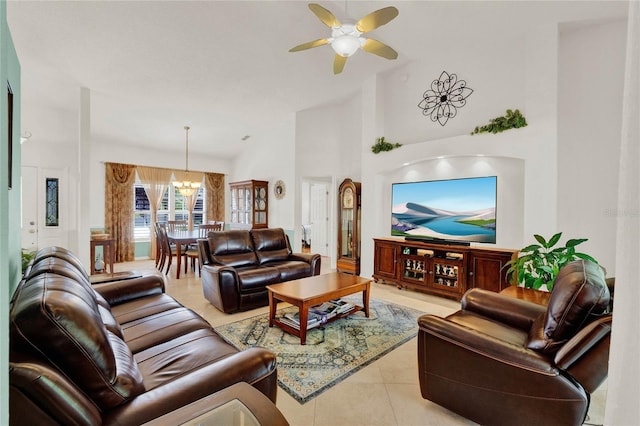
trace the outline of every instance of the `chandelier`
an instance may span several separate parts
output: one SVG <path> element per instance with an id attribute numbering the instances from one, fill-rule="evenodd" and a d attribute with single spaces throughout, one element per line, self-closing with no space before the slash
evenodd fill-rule
<path id="1" fill-rule="evenodd" d="M 186 134 L 186 153 L 185 180 L 181 181 L 174 181 L 173 186 L 178 189 L 178 190 L 184 197 L 191 196 L 196 192 L 197 192 L 201 185 L 201 182 L 189 181 L 188 178 L 188 174 L 189 170 L 188 167 L 189 149 L 188 134 L 190 127 L 186 126 L 184 127 Z"/>

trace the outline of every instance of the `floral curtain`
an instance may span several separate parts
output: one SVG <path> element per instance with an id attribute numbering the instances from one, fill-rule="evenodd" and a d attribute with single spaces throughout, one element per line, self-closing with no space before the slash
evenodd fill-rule
<path id="1" fill-rule="evenodd" d="M 157 211 L 161 205 L 162 199 L 167 187 L 170 185 L 172 173 L 170 169 L 148 167 L 142 166 L 137 166 L 136 169 L 139 180 L 143 186 L 150 203 L 151 217 L 150 231 L 151 241 L 149 255 L 151 259 L 155 259 L 157 248 L 156 239 L 153 238 L 154 232 L 154 225 L 157 221 Z"/>
<path id="2" fill-rule="evenodd" d="M 224 221 L 225 213 L 225 179 L 224 174 L 214 173 L 205 173 L 205 188 L 207 196 L 206 197 L 206 203 L 207 220 Z"/>
<path id="3" fill-rule="evenodd" d="M 132 222 L 133 208 L 133 185 L 135 177 L 135 166 L 125 164 L 111 163 L 105 163 L 105 224 L 106 232 L 110 234 L 114 241 L 114 262 L 134 261 L 133 220 Z"/>

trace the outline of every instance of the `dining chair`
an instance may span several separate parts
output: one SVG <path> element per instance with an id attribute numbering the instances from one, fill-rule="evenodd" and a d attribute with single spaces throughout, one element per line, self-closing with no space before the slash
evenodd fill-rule
<path id="1" fill-rule="evenodd" d="M 210 232 L 222 231 L 224 229 L 220 223 L 215 223 L 213 224 L 209 223 L 199 225 L 198 230 L 199 234 L 199 238 L 207 238 Z M 186 251 L 185 255 L 187 259 L 191 259 L 191 268 L 195 273 L 195 265 L 199 258 L 199 254 L 197 246 L 195 248 L 191 248 Z M 201 267 L 201 263 L 198 261 L 198 274 L 200 274 Z M 185 274 L 187 271 L 187 262 L 185 262 Z"/>
<path id="2" fill-rule="evenodd" d="M 167 229 L 169 232 L 173 232 L 178 231 L 187 230 L 188 226 L 188 221 L 184 220 L 168 220 L 167 223 Z"/>
<path id="3" fill-rule="evenodd" d="M 161 223 L 155 221 L 153 229 L 156 245 L 155 260 L 155 264 L 156 268 L 161 269 L 159 265 L 164 262 L 163 256 L 165 255 L 162 245 L 160 232 L 159 228 Z"/>
<path id="4" fill-rule="evenodd" d="M 167 229 L 166 224 L 160 223 L 158 227 L 160 237 L 161 253 L 161 260 L 159 270 L 162 271 L 164 267 L 165 262 L 168 260 L 167 266 L 165 272 L 164 270 L 165 275 L 168 274 L 172 264 L 173 257 L 177 255 L 169 241 L 167 234 Z M 186 254 L 185 256 L 185 262 L 186 260 Z"/>
<path id="5" fill-rule="evenodd" d="M 209 219 L 208 224 L 213 225 L 219 225 L 220 227 L 219 231 L 220 230 L 224 230 L 225 224 L 225 222 L 224 221 L 220 221 L 210 220 Z"/>

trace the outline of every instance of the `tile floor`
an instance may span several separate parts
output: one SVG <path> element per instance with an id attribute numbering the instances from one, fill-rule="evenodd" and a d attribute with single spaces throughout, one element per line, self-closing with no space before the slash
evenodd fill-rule
<path id="1" fill-rule="evenodd" d="M 385 356 L 359 371 L 306 404 L 301 404 L 283 391 L 279 390 L 277 405 L 292 426 L 357 425 L 367 426 L 470 425 L 474 423 L 422 398 L 420 392 L 418 378 L 416 337 Z M 175 280 L 175 264 L 167 279 L 167 293 L 204 317 L 214 326 L 253 316 L 268 311 L 268 307 L 231 315 L 220 312 L 204 299 L 199 277 L 191 271 L 181 275 L 180 280 Z M 444 316 L 459 309 L 458 302 L 407 290 L 400 290 L 391 285 L 373 283 L 371 297 L 386 300 L 434 314 Z M 604 416 L 604 404 L 606 397 L 606 382 L 593 395 L 588 419 L 585 425 L 602 425 Z M 155 266 L 151 260 L 141 260 L 136 262 L 117 264 L 115 270 L 120 271 L 135 269 L 151 269 Z M 322 264 L 329 265 L 328 258 Z"/>

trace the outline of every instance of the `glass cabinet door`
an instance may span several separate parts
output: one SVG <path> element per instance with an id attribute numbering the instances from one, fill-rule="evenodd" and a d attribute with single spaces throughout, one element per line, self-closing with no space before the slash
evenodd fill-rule
<path id="1" fill-rule="evenodd" d="M 340 252 L 341 256 L 350 258 L 353 257 L 353 234 L 354 230 L 353 209 L 342 209 L 342 222 L 341 227 L 342 231 L 341 246 Z"/>

